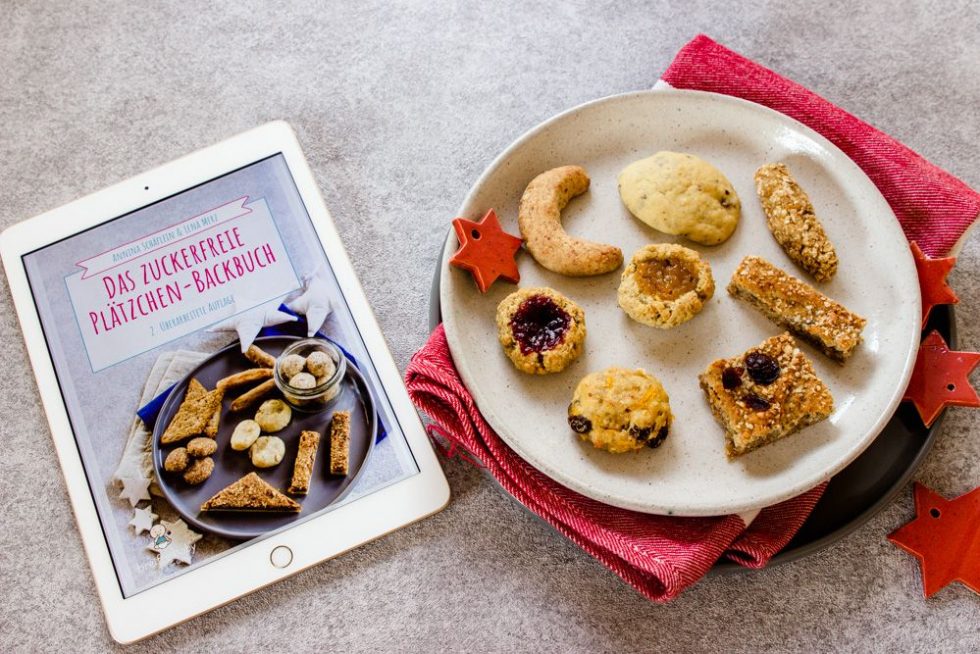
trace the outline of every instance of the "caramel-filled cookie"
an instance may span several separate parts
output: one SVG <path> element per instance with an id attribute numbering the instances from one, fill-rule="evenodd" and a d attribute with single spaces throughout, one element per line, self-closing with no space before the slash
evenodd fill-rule
<path id="1" fill-rule="evenodd" d="M 713 295 L 714 283 L 710 267 L 694 250 L 675 244 L 650 244 L 635 253 L 623 274 L 617 295 L 619 306 L 633 319 L 644 324 L 663 329 L 672 328 L 693 318 Z"/>

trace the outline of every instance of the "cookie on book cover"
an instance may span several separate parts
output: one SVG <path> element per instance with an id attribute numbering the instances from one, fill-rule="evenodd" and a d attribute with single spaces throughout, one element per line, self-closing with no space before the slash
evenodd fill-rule
<path id="1" fill-rule="evenodd" d="M 299 504 L 276 489 L 253 472 L 239 479 L 223 489 L 201 505 L 201 511 L 261 511 L 284 512 L 298 512 L 302 509 Z"/>

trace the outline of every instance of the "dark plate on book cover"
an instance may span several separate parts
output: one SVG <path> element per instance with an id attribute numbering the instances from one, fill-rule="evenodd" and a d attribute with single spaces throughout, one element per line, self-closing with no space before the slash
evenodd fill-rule
<path id="1" fill-rule="evenodd" d="M 377 418 L 374 400 L 360 372 L 352 365 L 347 366 L 341 392 L 318 413 L 302 413 L 293 409 L 291 422 L 282 430 L 274 434 L 285 441 L 286 451 L 283 461 L 273 468 L 260 469 L 252 465 L 248 451 L 235 451 L 229 444 L 233 430 L 240 421 L 253 417 L 261 402 L 246 410 L 236 413 L 230 411 L 229 406 L 238 392 L 224 399 L 212 475 L 201 485 L 188 485 L 179 474 L 164 472 L 163 463 L 169 451 L 183 444 L 161 445 L 159 439 L 183 400 L 190 378 L 196 378 L 208 389 L 213 388 L 219 379 L 253 366 L 242 354 L 238 340 L 200 364 L 175 386 L 160 411 L 153 433 L 153 461 L 158 481 L 166 499 L 192 528 L 237 540 L 249 539 L 303 520 L 342 499 L 353 485 L 373 448 L 377 431 Z M 292 497 L 303 506 L 299 513 L 289 512 L 201 511 L 200 506 L 219 491 L 253 471 L 276 489 L 283 491 L 290 485 L 300 434 L 304 430 L 318 431 L 321 435 L 308 495 Z M 330 445 L 329 424 L 332 414 L 337 411 L 349 411 L 351 415 L 349 469 L 347 477 L 329 474 Z M 256 339 L 255 344 L 275 357 L 298 338 L 287 336 L 275 336 Z M 277 392 L 269 395 L 266 399 L 281 397 Z"/>

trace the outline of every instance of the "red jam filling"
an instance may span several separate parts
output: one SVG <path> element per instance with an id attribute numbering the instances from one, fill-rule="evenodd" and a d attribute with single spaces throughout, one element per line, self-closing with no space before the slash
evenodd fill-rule
<path id="1" fill-rule="evenodd" d="M 548 297 L 541 295 L 535 295 L 523 301 L 515 312 L 510 322 L 510 326 L 515 339 L 519 344 L 522 354 L 547 351 L 561 343 L 572 319 L 569 314 Z"/>

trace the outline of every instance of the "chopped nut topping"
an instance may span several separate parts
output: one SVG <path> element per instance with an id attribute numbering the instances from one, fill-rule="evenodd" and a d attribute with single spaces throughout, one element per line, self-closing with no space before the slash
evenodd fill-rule
<path id="1" fill-rule="evenodd" d="M 795 181 L 784 163 L 762 165 L 755 173 L 756 189 L 767 218 L 768 225 L 777 241 L 791 259 L 820 282 L 828 281 L 835 275 L 838 265 L 837 255 L 822 226 L 807 195 Z"/>
<path id="2" fill-rule="evenodd" d="M 743 259 L 733 275 L 728 287 L 730 294 L 749 303 L 771 320 L 822 350 L 828 356 L 840 362 L 848 359 L 862 339 L 861 333 L 866 323 L 865 319 L 851 312 L 847 308 L 825 296 L 817 290 L 783 271 L 761 257 L 749 256 Z"/>

